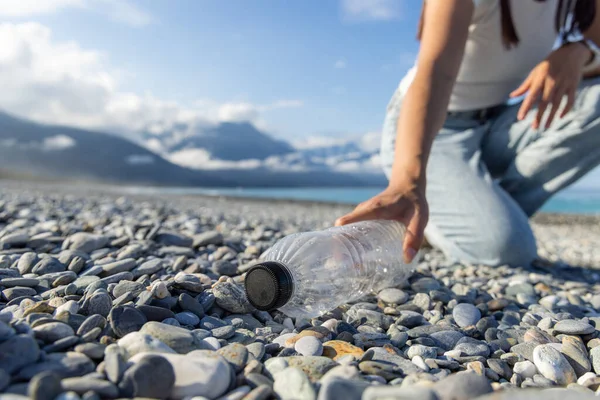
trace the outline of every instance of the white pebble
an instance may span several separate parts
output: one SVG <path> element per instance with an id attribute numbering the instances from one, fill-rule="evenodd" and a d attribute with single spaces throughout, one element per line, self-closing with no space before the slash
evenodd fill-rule
<path id="1" fill-rule="evenodd" d="M 428 372 L 430 368 L 429 367 L 425 362 L 423 358 L 422 357 L 417 355 L 418 356 L 413 357 L 411 361 L 414 364 L 418 367 L 422 369 L 426 372 Z"/>
<path id="2" fill-rule="evenodd" d="M 165 283 L 162 281 L 157 281 L 152 284 L 151 292 L 154 297 L 158 299 L 163 299 L 169 296 L 170 296 L 170 294 L 167 288 Z"/>
<path id="3" fill-rule="evenodd" d="M 516 362 L 514 366 L 513 371 L 514 373 L 518 373 L 521 377 L 526 378 L 531 378 L 538 373 L 537 368 L 531 361 L 525 360 L 527 361 Z"/>

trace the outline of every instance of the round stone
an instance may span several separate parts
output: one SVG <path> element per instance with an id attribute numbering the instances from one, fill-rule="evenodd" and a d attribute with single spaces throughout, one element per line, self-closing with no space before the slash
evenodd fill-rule
<path id="1" fill-rule="evenodd" d="M 388 288 L 379 292 L 377 297 L 383 302 L 389 304 L 393 304 L 400 305 L 406 303 L 409 297 L 409 295 L 403 291 L 399 289 L 395 288 Z"/>
<path id="2" fill-rule="evenodd" d="M 557 333 L 561 333 L 571 335 L 586 335 L 595 332 L 595 327 L 588 323 L 583 321 L 570 319 L 558 321 L 555 325 L 554 329 Z"/>
<path id="3" fill-rule="evenodd" d="M 323 346 L 317 338 L 313 336 L 306 336 L 301 338 L 296 342 L 294 347 L 297 352 L 304 356 L 318 356 L 322 355 L 323 351 Z"/>
<path id="4" fill-rule="evenodd" d="M 68 325 L 64 323 L 60 322 L 51 322 L 39 325 L 33 328 L 36 337 L 46 342 L 54 342 L 60 339 L 65 337 L 74 335 L 73 329 Z"/>
<path id="5" fill-rule="evenodd" d="M 463 328 L 475 325 L 481 318 L 481 314 L 480 310 L 473 305 L 468 303 L 460 303 L 454 307 L 452 314 L 454 319 L 458 326 Z"/>
<path id="6" fill-rule="evenodd" d="M 131 332 L 139 331 L 147 321 L 147 319 L 143 313 L 131 306 L 118 306 L 113 308 L 112 308 L 109 314 L 109 321 L 112 329 L 116 335 L 120 338 Z"/>
<path id="7" fill-rule="evenodd" d="M 535 348 L 533 353 L 534 363 L 540 373 L 546 378 L 560 385 L 564 386 L 576 382 L 577 378 L 575 373 L 572 367 L 564 356 L 557 349 L 547 343 L 546 345 L 540 345 Z"/>

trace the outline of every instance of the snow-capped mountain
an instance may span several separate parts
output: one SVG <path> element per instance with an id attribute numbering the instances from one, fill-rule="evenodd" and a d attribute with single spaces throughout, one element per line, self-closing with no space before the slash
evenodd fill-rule
<path id="1" fill-rule="evenodd" d="M 124 136 L 62 126 L 40 124 L 0 112 L 0 177 L 21 176 L 110 182 L 115 183 L 205 187 L 227 187 L 372 186 L 385 184 L 381 173 L 371 173 L 366 170 L 343 172 L 343 166 L 348 162 L 362 162 L 367 159 L 360 151 L 346 157 L 340 149 L 330 149 L 330 154 L 324 149 L 297 149 L 286 142 L 274 139 L 248 124 L 222 124 L 205 128 L 199 132 L 182 125 L 178 132 L 165 132 L 161 135 L 149 134 Z M 337 154 L 339 163 L 334 161 L 333 153 Z"/>
<path id="2" fill-rule="evenodd" d="M 146 131 L 141 134 L 141 144 L 172 162 L 179 165 L 200 170 L 265 168 L 277 171 L 331 171 L 379 173 L 379 133 L 372 133 L 352 139 L 333 139 L 325 137 L 314 137 L 292 144 L 280 139 L 276 139 L 249 123 L 226 122 L 214 126 L 181 124 L 171 130 L 154 132 Z"/>

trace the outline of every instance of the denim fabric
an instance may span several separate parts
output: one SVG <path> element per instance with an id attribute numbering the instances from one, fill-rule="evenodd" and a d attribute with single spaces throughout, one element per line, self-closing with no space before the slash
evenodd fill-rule
<path id="1" fill-rule="evenodd" d="M 535 130 L 530 127 L 538 110 L 531 110 L 523 121 L 517 121 L 516 116 L 520 105 L 508 105 L 492 119 L 482 122 L 466 119 L 448 118 L 434 141 L 427 169 L 427 198 L 430 208 L 430 220 L 425 232 L 427 240 L 435 247 L 439 248 L 453 261 L 476 264 L 525 266 L 530 264 L 537 256 L 536 242 L 528 219 L 554 194 L 570 185 L 600 164 L 600 78 L 583 81 L 579 89 L 573 109 L 562 119 L 557 117 L 548 130 Z M 383 169 L 389 178 L 393 162 L 397 122 L 403 97 L 397 90 L 389 104 L 383 128 L 381 151 Z"/>

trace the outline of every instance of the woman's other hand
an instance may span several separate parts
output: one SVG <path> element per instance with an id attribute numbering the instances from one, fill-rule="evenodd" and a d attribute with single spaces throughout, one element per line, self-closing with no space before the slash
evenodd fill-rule
<path id="1" fill-rule="evenodd" d="M 540 127 L 545 112 L 550 106 L 550 111 L 546 119 L 545 128 L 550 126 L 565 96 L 567 97 L 567 101 L 560 114 L 560 118 L 567 114 L 573 106 L 575 99 L 575 94 L 581 79 L 583 67 L 589 60 L 591 52 L 583 43 L 578 42 L 565 45 L 555 50 L 543 61 L 534 68 L 521 86 L 511 93 L 510 97 L 518 97 L 527 94 L 518 112 L 518 119 L 522 120 L 537 103 L 538 108 L 537 115 L 532 125 L 535 130 Z"/>
<path id="2" fill-rule="evenodd" d="M 423 241 L 424 235 L 424 230 L 427 224 L 429 215 L 428 210 L 428 206 L 423 189 L 419 185 L 409 184 L 400 184 L 398 185 L 390 186 L 382 192 L 374 197 L 360 204 L 350 213 L 340 218 L 336 222 L 336 226 L 344 225 L 361 221 L 381 219 L 398 221 L 404 224 L 407 228 L 406 238 L 403 246 L 404 258 L 407 263 L 412 261 L 417 253 Z"/>

